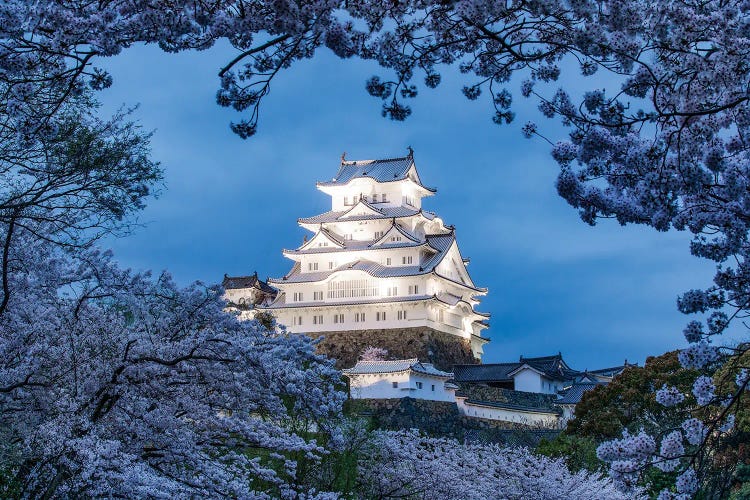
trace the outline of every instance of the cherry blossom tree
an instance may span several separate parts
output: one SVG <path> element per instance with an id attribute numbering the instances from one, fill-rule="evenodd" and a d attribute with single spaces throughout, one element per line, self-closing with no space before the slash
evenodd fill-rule
<path id="1" fill-rule="evenodd" d="M 386 349 L 372 346 L 369 346 L 362 351 L 359 358 L 362 361 L 381 361 L 386 359 L 388 355 L 388 351 Z"/>
<path id="2" fill-rule="evenodd" d="M 317 355 L 309 338 L 262 327 L 259 323 L 242 321 L 223 311 L 222 289 L 197 283 L 180 290 L 166 273 L 155 278 L 119 269 L 108 254 L 94 250 L 64 249 L 19 228 L 7 276 L 14 290 L 0 319 L 0 431 L 3 443 L 2 466 L 12 474 L 22 497 L 264 497 L 307 498 L 317 496 L 297 475 L 300 464 L 317 461 L 324 453 L 330 422 L 336 421 L 344 395 L 336 389 L 341 380 L 331 362 Z"/>
<path id="3" fill-rule="evenodd" d="M 325 46 L 342 58 L 357 57 L 377 61 L 390 75 L 368 79 L 365 90 L 383 101 L 382 115 L 401 121 L 411 113 L 407 102 L 418 95 L 417 76 L 427 88 L 440 85 L 440 70 L 456 67 L 468 77 L 463 92 L 471 100 L 489 94 L 494 122 L 502 124 L 513 121 L 511 76 L 522 75 L 520 95 L 536 99 L 543 114 L 561 119 L 570 129 L 569 139 L 553 144 L 552 155 L 561 167 L 556 188 L 589 225 L 602 218 L 613 218 L 622 224 L 645 224 L 659 231 L 682 230 L 693 233 L 692 254 L 715 261 L 718 266 L 713 285 L 684 293 L 677 302 L 681 312 L 706 315 L 688 324 L 684 333 L 691 346 L 680 356 L 684 367 L 705 370 L 691 390 L 700 408 L 680 427 L 654 437 L 636 433 L 600 452 L 612 462 L 615 474 L 630 474 L 649 461 L 648 455 L 685 455 L 677 466 L 685 471 L 672 494 L 690 495 L 700 482 L 700 457 L 715 435 L 732 431 L 733 416 L 748 388 L 747 346 L 719 349 L 710 341 L 750 312 L 748 157 L 750 5 L 743 0 L 689 0 L 678 2 L 633 0 L 545 0 L 497 2 L 483 0 L 372 2 L 211 1 L 129 2 L 37 1 L 10 0 L 0 10 L 0 140 L 19 149 L 57 135 L 56 119 L 67 104 L 85 93 L 85 86 L 98 90 L 111 84 L 111 77 L 93 65 L 98 57 L 113 56 L 135 43 L 158 43 L 165 51 L 203 50 L 219 39 L 228 39 L 239 52 L 221 68 L 217 102 L 249 115 L 231 126 L 238 135 L 248 138 L 257 131 L 260 100 L 267 95 L 274 75 Z M 576 95 L 549 87 L 573 66 L 591 80 L 591 90 Z M 623 83 L 612 93 L 601 90 L 597 74 L 617 74 Z M 658 400 L 671 405 L 685 395 L 665 386 Z M 526 136 L 542 135 L 537 124 L 523 126 Z M 719 370 L 731 386 L 709 375 L 729 362 L 727 369 Z"/>
<path id="4" fill-rule="evenodd" d="M 501 448 L 497 445 L 472 443 L 463 445 L 453 439 L 423 437 L 416 431 L 386 432 L 381 430 L 371 442 L 360 463 L 360 479 L 363 483 L 363 495 L 373 498 L 424 498 L 443 500 L 459 498 L 476 500 L 490 498 L 523 499 L 533 498 L 556 499 L 584 498 L 607 499 L 644 498 L 641 490 L 637 489 L 626 495 L 619 491 L 610 478 L 585 472 L 571 473 L 561 460 L 535 455 L 525 448 Z"/>

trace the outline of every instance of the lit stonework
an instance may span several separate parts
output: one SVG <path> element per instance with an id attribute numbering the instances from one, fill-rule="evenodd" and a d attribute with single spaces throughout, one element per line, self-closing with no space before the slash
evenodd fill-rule
<path id="1" fill-rule="evenodd" d="M 476 286 L 466 270 L 467 260 L 461 256 L 452 226 L 447 226 L 433 213 L 422 210 L 422 198 L 434 195 L 436 190 L 423 186 L 411 154 L 406 157 L 382 160 L 348 161 L 343 159 L 334 180 L 317 183 L 317 188 L 332 197 L 332 210 L 317 216 L 299 219 L 300 226 L 314 233 L 300 248 L 282 251 L 295 264 L 286 276 L 268 282 L 279 291 L 274 300 L 257 306 L 256 310 L 269 310 L 289 331 L 316 334 L 331 332 L 401 329 L 425 327 L 454 336 L 468 342 L 475 357 L 479 359 L 486 340 L 480 334 L 487 326 L 488 315 L 475 310 L 479 296 L 485 295 L 488 290 Z"/>

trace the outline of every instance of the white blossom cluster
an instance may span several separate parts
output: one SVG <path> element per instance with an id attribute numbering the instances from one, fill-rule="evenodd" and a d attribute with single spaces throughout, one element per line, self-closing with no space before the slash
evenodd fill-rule
<path id="1" fill-rule="evenodd" d="M 690 345 L 687 349 L 680 350 L 678 358 L 682 366 L 689 369 L 701 369 L 716 362 L 720 357 L 718 349 L 704 341 L 701 341 Z"/>
<path id="2" fill-rule="evenodd" d="M 670 387 L 665 384 L 662 388 L 656 391 L 656 398 L 657 402 L 664 406 L 674 406 L 683 402 L 686 397 L 675 387 Z"/>
<path id="3" fill-rule="evenodd" d="M 693 445 L 699 445 L 705 438 L 708 432 L 704 423 L 696 418 L 691 418 L 684 421 L 681 426 L 685 433 L 685 437 L 688 442 Z"/>
<path id="4" fill-rule="evenodd" d="M 626 494 L 618 490 L 611 479 L 586 472 L 571 473 L 562 460 L 534 455 L 525 448 L 501 448 L 497 445 L 474 443 L 461 444 L 453 439 L 424 437 L 413 431 L 390 432 L 379 431 L 359 464 L 362 480 L 366 483 L 363 493 L 370 498 L 414 498 L 438 500 L 504 498 L 514 499 L 535 498 L 554 500 L 565 500 L 573 498 L 602 499 L 630 499 L 645 498 L 642 490 L 637 488 Z"/>
<path id="5" fill-rule="evenodd" d="M 693 387 L 693 393 L 699 405 L 709 405 L 716 397 L 715 390 L 715 386 L 711 378 L 702 374 L 695 381 Z"/>
<path id="6" fill-rule="evenodd" d="M 683 443 L 683 437 L 679 429 L 668 434 L 662 439 L 659 453 L 662 458 L 667 460 L 657 461 L 654 464 L 663 471 L 674 471 L 679 465 L 679 461 L 675 460 L 684 454 L 685 450 Z"/>

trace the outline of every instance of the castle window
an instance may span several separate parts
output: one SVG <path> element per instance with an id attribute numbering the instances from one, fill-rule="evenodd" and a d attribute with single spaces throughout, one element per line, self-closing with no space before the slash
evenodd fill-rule
<path id="1" fill-rule="evenodd" d="M 321 315 L 317 315 L 313 316 L 313 324 L 317 325 L 319 324 L 323 324 L 323 316 Z"/>
<path id="2" fill-rule="evenodd" d="M 334 265 L 334 262 L 330 261 L 329 262 L 329 270 L 333 269 Z"/>
<path id="3" fill-rule="evenodd" d="M 409 285 L 409 293 L 410 295 L 419 293 L 419 289 L 418 285 Z"/>
<path id="4" fill-rule="evenodd" d="M 386 319 L 386 312 L 384 311 L 382 312 L 376 312 L 376 321 L 385 321 Z"/>
<path id="5" fill-rule="evenodd" d="M 386 202 L 387 200 L 386 194 L 384 193 L 382 193 L 381 196 L 381 200 L 382 202 Z"/>
<path id="6" fill-rule="evenodd" d="M 321 291 L 315 291 L 314 294 L 314 300 L 323 300 L 323 292 Z"/>
<path id="7" fill-rule="evenodd" d="M 407 317 L 406 311 L 405 310 L 403 311 L 398 311 L 397 314 L 397 318 L 400 320 L 406 319 Z"/>
<path id="8" fill-rule="evenodd" d="M 413 257 L 411 256 L 406 256 L 402 257 L 402 263 L 405 264 L 411 264 L 413 261 Z"/>
<path id="9" fill-rule="evenodd" d="M 355 313 L 355 322 L 364 322 L 365 320 L 365 314 L 364 312 L 360 313 L 359 312 Z"/>
<path id="10" fill-rule="evenodd" d="M 314 263 L 309 263 L 308 266 L 309 271 L 318 270 L 318 263 L 316 262 Z"/>
<path id="11" fill-rule="evenodd" d="M 398 295 L 396 286 L 392 286 L 394 287 L 388 287 L 387 290 L 387 296 L 396 296 Z"/>
<path id="12" fill-rule="evenodd" d="M 433 383 L 431 386 L 431 389 L 434 393 L 435 389 L 435 385 Z"/>
<path id="13" fill-rule="evenodd" d="M 302 325 L 302 316 L 297 316 L 293 317 L 293 325 L 295 326 Z"/>
<path id="14" fill-rule="evenodd" d="M 394 388 L 398 388 L 398 382 L 392 382 L 392 387 Z"/>
<path id="15" fill-rule="evenodd" d="M 390 241 L 393 242 L 401 241 L 402 240 L 401 236 L 394 236 L 390 238 Z"/>
<path id="16" fill-rule="evenodd" d="M 392 261 L 391 262 L 391 258 L 386 258 L 386 265 L 389 266 L 390 266 Z"/>
<path id="17" fill-rule="evenodd" d="M 417 389 L 422 389 L 423 387 L 423 383 L 418 381 L 417 380 L 416 385 Z"/>
<path id="18" fill-rule="evenodd" d="M 333 318 L 334 320 L 334 324 L 337 324 L 344 323 L 344 315 L 342 314 L 334 314 Z"/>
<path id="19" fill-rule="evenodd" d="M 293 300 L 296 301 L 303 301 L 303 293 L 301 292 L 294 292 L 293 296 Z"/>
<path id="20" fill-rule="evenodd" d="M 377 231 L 374 233 L 374 237 L 376 240 L 382 238 L 384 234 L 384 232 L 382 231 Z"/>
<path id="21" fill-rule="evenodd" d="M 332 281 L 328 283 L 328 298 L 345 298 L 379 296 L 379 288 L 374 280 L 364 279 L 358 280 L 354 280 Z"/>

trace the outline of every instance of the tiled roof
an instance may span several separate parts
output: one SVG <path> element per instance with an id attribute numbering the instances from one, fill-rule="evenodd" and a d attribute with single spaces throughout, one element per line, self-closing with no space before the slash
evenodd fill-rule
<path id="1" fill-rule="evenodd" d="M 300 224 L 314 224 L 350 221 L 356 221 L 378 219 L 398 218 L 411 217 L 420 214 L 429 220 L 435 219 L 435 214 L 431 212 L 402 206 L 384 206 L 380 207 L 376 204 L 369 204 L 380 214 L 370 214 L 354 215 L 349 217 L 341 218 L 350 210 L 342 211 L 329 211 L 315 216 L 297 219 Z"/>
<path id="2" fill-rule="evenodd" d="M 388 373 L 399 372 L 407 370 L 414 364 L 418 362 L 418 358 L 411 358 L 413 359 L 393 360 L 369 361 L 359 361 L 351 368 L 342 370 L 343 373 L 360 374 Z"/>
<path id="3" fill-rule="evenodd" d="M 446 304 L 453 306 L 457 304 L 462 301 L 462 297 L 452 294 L 445 292 L 441 292 L 436 295 L 437 300 Z"/>
<path id="4" fill-rule="evenodd" d="M 559 380 L 574 380 L 581 372 L 570 368 L 564 361 L 560 353 L 556 355 L 543 357 L 529 358 L 520 357 L 520 366 L 525 364 L 536 370 L 541 372 L 546 376 L 552 379 Z"/>
<path id="5" fill-rule="evenodd" d="M 416 243 L 420 242 L 420 238 L 416 235 L 405 229 L 399 224 L 396 224 L 394 218 L 394 222 L 388 230 L 384 232 L 383 236 L 373 243 L 373 245 L 378 245 L 393 246 L 398 244 L 401 242 L 393 242 L 387 241 L 388 236 L 389 238 L 389 233 L 394 230 L 409 240 Z"/>
<path id="6" fill-rule="evenodd" d="M 276 283 L 290 283 L 317 282 L 325 279 L 337 272 L 349 270 L 359 270 L 367 273 L 374 277 L 383 278 L 391 277 L 414 276 L 430 273 L 441 261 L 455 239 L 453 233 L 442 235 L 426 235 L 427 245 L 438 251 L 421 265 L 403 266 L 385 266 L 369 260 L 362 259 L 337 267 L 336 269 L 316 272 L 302 272 L 299 263 L 295 263 L 291 271 L 283 279 L 273 279 L 268 281 Z"/>
<path id="7" fill-rule="evenodd" d="M 423 363 L 419 362 L 411 366 L 412 370 L 419 373 L 440 377 L 449 378 L 453 377 L 452 373 L 442 371 L 435 368 L 433 364 L 429 363 Z"/>
<path id="8" fill-rule="evenodd" d="M 407 370 L 411 370 L 428 375 L 447 378 L 453 377 L 451 373 L 441 371 L 437 369 L 430 363 L 420 363 L 416 357 L 411 359 L 397 360 L 369 361 L 358 361 L 353 368 L 343 369 L 342 372 L 346 374 L 366 374 L 389 373 L 402 372 Z"/>
<path id="9" fill-rule="evenodd" d="M 493 364 L 461 365 L 454 365 L 453 369 L 455 382 L 507 382 L 513 379 L 507 374 L 519 367 L 520 363 L 497 363 Z"/>
<path id="10" fill-rule="evenodd" d="M 223 289 L 235 289 L 256 288 L 267 293 L 276 293 L 277 290 L 258 278 L 257 273 L 253 274 L 255 275 L 246 276 L 231 277 L 227 275 L 224 276 L 222 283 Z"/>
<path id="11" fill-rule="evenodd" d="M 575 382 L 580 383 L 586 383 L 590 382 L 595 383 L 601 383 L 599 382 L 607 383 L 612 381 L 612 376 L 598 374 L 593 372 L 586 371 L 575 377 Z"/>
<path id="12" fill-rule="evenodd" d="M 559 413 L 560 409 L 555 406 L 556 395 L 548 394 L 522 392 L 509 389 L 490 387 L 477 384 L 472 384 L 462 383 L 460 388 L 456 393 L 456 397 L 465 397 L 468 403 L 478 404 L 495 407 L 528 411 L 551 413 Z"/>
<path id="13" fill-rule="evenodd" d="M 595 388 L 596 386 L 604 384 L 590 383 L 575 383 L 560 393 L 561 398 L 556 401 L 557 404 L 576 404 L 580 402 L 584 393 Z"/>
<path id="14" fill-rule="evenodd" d="M 588 370 L 589 373 L 611 377 L 618 375 L 624 371 L 626 367 L 634 366 L 638 366 L 637 364 L 627 363 L 627 361 L 624 365 L 613 367 L 594 370 Z"/>
<path id="15" fill-rule="evenodd" d="M 375 250 L 399 248 L 418 247 L 425 245 L 427 242 L 415 242 L 410 240 L 398 242 L 389 243 L 385 245 L 374 246 L 374 240 L 363 241 L 353 240 L 345 240 L 343 249 L 335 246 L 321 247 L 312 247 L 308 249 L 300 250 L 292 250 L 284 249 L 283 252 L 292 255 L 299 255 L 312 254 L 345 252 L 355 250 Z"/>
<path id="16" fill-rule="evenodd" d="M 319 253 L 330 253 L 343 252 L 355 250 L 372 250 L 394 248 L 400 248 L 417 247 L 426 245 L 426 250 L 437 250 L 429 245 L 427 239 L 420 240 L 419 236 L 403 228 L 400 224 L 394 223 L 388 231 L 385 231 L 383 236 L 374 240 L 348 240 L 342 239 L 331 231 L 326 228 L 321 228 L 320 232 L 326 235 L 333 241 L 340 246 L 312 246 L 308 248 L 304 248 L 309 242 L 305 242 L 299 249 L 293 250 L 283 249 L 284 253 L 300 255 Z M 401 241 L 385 241 L 389 233 L 394 229 L 406 239 Z"/>
<path id="17" fill-rule="evenodd" d="M 406 179 L 410 169 L 414 164 L 412 156 L 398 158 L 369 160 L 342 161 L 338 171 L 333 180 L 324 182 L 318 182 L 318 185 L 325 186 L 333 186 L 344 185 L 356 178 L 371 178 L 379 182 L 388 182 Z M 429 190 L 434 192 L 434 189 L 423 186 L 418 178 L 414 181 Z"/>

